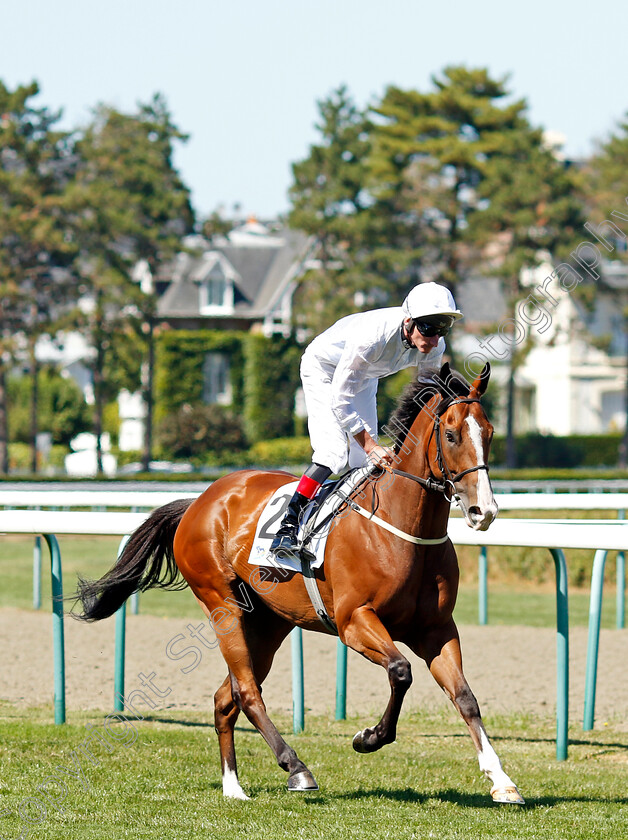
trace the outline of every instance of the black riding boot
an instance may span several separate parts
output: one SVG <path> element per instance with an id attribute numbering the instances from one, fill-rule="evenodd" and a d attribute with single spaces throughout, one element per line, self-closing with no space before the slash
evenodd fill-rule
<path id="1" fill-rule="evenodd" d="M 286 514 L 271 545 L 270 551 L 278 556 L 299 557 L 297 538 L 299 519 L 305 507 L 316 495 L 321 485 L 331 474 L 330 468 L 313 462 L 302 477 L 292 498 L 289 503 Z"/>
<path id="2" fill-rule="evenodd" d="M 305 507 L 310 501 L 306 496 L 297 491 L 293 496 L 289 503 L 283 520 L 271 545 L 270 551 L 278 556 L 298 556 L 298 551 L 297 534 L 300 517 Z"/>

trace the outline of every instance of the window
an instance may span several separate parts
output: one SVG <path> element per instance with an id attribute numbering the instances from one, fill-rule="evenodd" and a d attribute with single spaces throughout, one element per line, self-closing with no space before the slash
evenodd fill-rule
<path id="1" fill-rule="evenodd" d="M 204 305 L 210 307 L 223 307 L 225 303 L 226 284 L 223 277 L 215 279 L 209 278 L 205 284 L 205 300 Z"/>
<path id="2" fill-rule="evenodd" d="M 235 272 L 226 259 L 214 252 L 207 252 L 190 276 L 191 280 L 198 284 L 198 300 L 200 314 L 225 316 L 233 313 L 234 303 L 234 282 Z"/>
<path id="3" fill-rule="evenodd" d="M 216 404 L 229 405 L 232 400 L 232 392 L 229 371 L 229 360 L 227 355 L 222 353 L 207 353 L 203 365 L 203 403 L 208 404 Z"/>

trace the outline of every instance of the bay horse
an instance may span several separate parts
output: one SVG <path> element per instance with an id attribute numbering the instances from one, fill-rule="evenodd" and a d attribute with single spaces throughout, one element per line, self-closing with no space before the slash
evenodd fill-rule
<path id="1" fill-rule="evenodd" d="M 432 385 L 413 383 L 402 397 L 391 422 L 395 434 L 396 469 L 391 473 L 382 472 L 363 491 L 361 507 L 374 510 L 392 532 L 349 509 L 328 535 L 324 564 L 314 573 L 322 600 L 342 642 L 387 671 L 391 696 L 380 722 L 357 733 L 352 742 L 356 752 L 371 753 L 394 741 L 403 699 L 412 682 L 411 665 L 394 642 L 402 642 L 421 658 L 466 723 L 494 801 L 520 804 L 524 801 L 489 742 L 477 702 L 463 674 L 459 636 L 453 617 L 459 578 L 457 556 L 446 532 L 452 496 L 456 499 L 470 528 L 485 531 L 498 513 L 486 466 L 493 430 L 480 403 L 491 373 L 488 364 L 471 385 L 444 366 Z M 317 790 L 316 779 L 271 722 L 261 695 L 261 686 L 270 669 L 277 649 L 294 626 L 318 632 L 328 632 L 312 606 L 301 573 L 251 566 L 248 561 L 258 519 L 270 497 L 279 487 L 296 479 L 281 471 L 244 470 L 217 479 L 197 500 L 181 500 L 156 509 L 131 537 L 116 565 L 98 582 L 79 581 L 78 594 L 86 621 L 110 617 L 135 589 L 181 587 L 180 572 L 215 629 L 229 673 L 215 694 L 215 727 L 219 742 L 224 796 L 247 800 L 238 778 L 234 740 L 234 726 L 241 710 L 262 736 L 287 774 L 289 791 Z"/>

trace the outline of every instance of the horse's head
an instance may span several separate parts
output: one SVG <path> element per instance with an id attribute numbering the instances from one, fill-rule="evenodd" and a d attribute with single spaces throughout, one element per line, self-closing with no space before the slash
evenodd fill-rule
<path id="1" fill-rule="evenodd" d="M 405 450 L 413 461 L 405 467 L 434 478 L 444 486 L 446 496 L 457 501 L 469 526 L 475 530 L 486 530 L 497 516 L 498 510 L 488 475 L 488 456 L 493 434 L 493 428 L 480 403 L 490 378 L 490 365 L 486 365 L 470 387 L 463 379 L 450 371 L 446 363 L 432 383 L 413 383 L 391 421 L 394 426 L 393 435 L 396 439 L 396 450 L 401 453 Z M 416 447 L 409 447 L 408 438 L 417 443 Z"/>
<path id="2" fill-rule="evenodd" d="M 490 376 L 490 366 L 488 362 L 471 386 L 461 387 L 461 381 L 452 375 L 447 364 L 441 369 L 439 377 L 442 399 L 434 407 L 434 424 L 428 448 L 429 465 L 434 475 L 447 483 L 453 496 L 457 501 L 468 525 L 475 530 L 486 530 L 497 516 L 498 510 L 488 474 L 488 457 L 494 430 L 479 400 L 486 390 Z"/>

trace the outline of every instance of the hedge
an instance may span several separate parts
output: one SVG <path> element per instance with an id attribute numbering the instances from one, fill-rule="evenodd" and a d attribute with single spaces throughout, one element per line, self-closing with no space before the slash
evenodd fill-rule
<path id="1" fill-rule="evenodd" d="M 270 440 L 260 441 L 252 446 L 248 453 L 248 457 L 251 463 L 261 466 L 305 465 L 311 461 L 312 450 L 308 436 L 280 438 Z"/>
<path id="2" fill-rule="evenodd" d="M 245 364 L 244 369 L 244 428 L 250 443 L 278 437 L 288 437 L 294 433 L 294 412 L 296 391 L 300 383 L 299 376 L 299 364 L 302 351 L 293 340 L 275 336 L 270 337 L 248 334 L 244 343 Z"/>
<path id="3" fill-rule="evenodd" d="M 562 437 L 532 433 L 516 437 L 517 468 L 534 468 L 545 467 L 566 468 L 612 466 L 616 465 L 619 455 L 618 451 L 621 438 L 620 434 L 598 435 L 574 435 Z M 496 465 L 505 464 L 505 438 L 497 435 L 493 441 L 491 452 L 491 463 Z"/>
<path id="4" fill-rule="evenodd" d="M 248 440 L 252 443 L 270 438 L 291 436 L 294 432 L 294 401 L 299 382 L 298 371 L 301 349 L 294 340 L 275 335 L 268 337 L 259 334 L 219 331 L 177 331 L 164 332 L 158 339 L 155 395 L 157 424 L 167 416 L 175 414 L 185 405 L 196 406 L 203 404 L 203 368 L 205 356 L 213 351 L 228 354 L 233 398 L 230 406 L 235 413 L 242 415 Z"/>
<path id="5" fill-rule="evenodd" d="M 168 415 L 176 413 L 184 404 L 201 404 L 203 400 L 203 369 L 205 357 L 208 353 L 224 353 L 229 356 L 231 382 L 233 395 L 232 406 L 238 412 L 242 411 L 243 388 L 243 360 L 242 343 L 245 336 L 241 332 L 212 330 L 195 331 L 177 330 L 162 333 L 157 339 L 155 386 L 155 419 L 159 421 Z"/>

